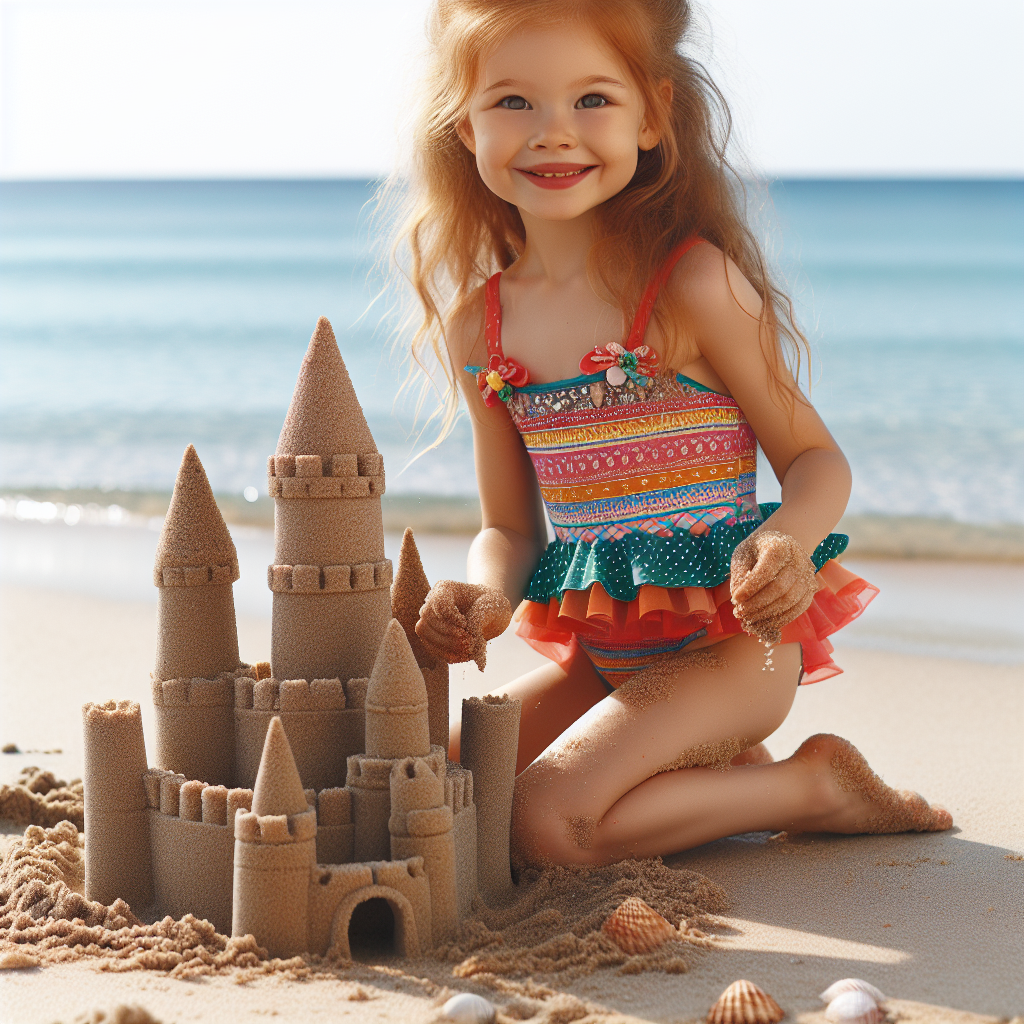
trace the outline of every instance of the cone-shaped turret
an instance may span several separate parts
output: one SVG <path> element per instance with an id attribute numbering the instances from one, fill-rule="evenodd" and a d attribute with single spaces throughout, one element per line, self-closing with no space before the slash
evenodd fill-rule
<path id="1" fill-rule="evenodd" d="M 395 579 L 391 591 L 392 613 L 402 625 L 416 660 L 422 671 L 428 695 L 430 742 L 447 750 L 449 743 L 449 666 L 431 655 L 414 630 L 421 610 L 431 587 L 424 571 L 412 529 L 408 527 L 404 533 Z"/>
<path id="2" fill-rule="evenodd" d="M 216 582 L 234 582 L 239 576 L 236 550 L 223 518 L 217 506 L 204 469 L 192 444 L 186 448 L 179 468 L 170 504 L 159 539 L 155 560 L 156 584 L 162 585 L 162 569 L 170 568 L 230 566 L 230 579 L 221 578 Z"/>
<path id="3" fill-rule="evenodd" d="M 431 588 L 424 571 L 412 529 L 405 528 L 395 577 L 391 590 L 392 614 L 403 627 L 418 665 L 422 666 L 433 665 L 436 659 L 432 658 L 415 632 L 420 610 Z"/>
<path id="4" fill-rule="evenodd" d="M 288 815 L 300 813 L 306 810 L 308 805 L 290 745 L 280 718 L 275 716 L 270 722 L 266 735 L 261 760 L 253 793 L 252 812 L 257 815 Z"/>
<path id="5" fill-rule="evenodd" d="M 366 755 L 387 758 L 428 755 L 430 751 L 427 692 L 421 671 L 417 665 L 404 630 L 398 620 L 392 619 L 387 627 L 372 670 L 365 699 L 366 729 Z"/>
<path id="6" fill-rule="evenodd" d="M 195 449 L 190 445 L 185 451 L 158 544 L 154 569 L 154 583 L 160 590 L 157 656 L 154 677 L 156 681 L 197 678 L 210 679 L 238 668 L 239 662 L 232 583 L 240 577 L 235 548 Z M 201 737 L 195 733 L 193 717 L 174 714 L 160 724 L 160 766 L 179 771 L 201 771 L 188 777 L 217 782 L 224 781 L 205 762 L 197 763 L 191 755 L 199 748 L 215 744 L 211 723 Z M 229 692 L 224 698 L 204 703 L 229 707 L 233 702 Z M 181 719 L 175 725 L 169 718 Z M 216 741 L 224 740 L 218 731 Z"/>
<path id="7" fill-rule="evenodd" d="M 376 453 L 377 449 L 338 347 L 332 327 L 326 317 L 320 317 L 303 360 L 297 382 L 276 450 L 276 455 L 317 455 L 331 457 L 336 454 L 357 454 Z"/>

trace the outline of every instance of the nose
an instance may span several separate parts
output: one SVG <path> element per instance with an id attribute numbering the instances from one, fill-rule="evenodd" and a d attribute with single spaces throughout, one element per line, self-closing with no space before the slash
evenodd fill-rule
<path id="1" fill-rule="evenodd" d="M 568 119 L 561 112 L 553 111 L 542 120 L 528 144 L 531 151 L 566 151 L 575 149 L 577 145 L 577 140 Z"/>

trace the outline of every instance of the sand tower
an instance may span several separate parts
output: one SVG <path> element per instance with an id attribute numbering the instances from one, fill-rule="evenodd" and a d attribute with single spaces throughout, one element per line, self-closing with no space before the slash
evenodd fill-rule
<path id="1" fill-rule="evenodd" d="M 272 674 L 278 680 L 348 679 L 368 676 L 390 615 L 391 562 L 385 558 L 380 497 L 384 490 L 383 462 L 372 437 L 341 356 L 330 323 L 321 316 L 310 342 L 276 450 L 269 464 L 269 493 L 275 500 L 275 564 L 269 568 L 269 587 L 273 591 Z"/>
<path id="2" fill-rule="evenodd" d="M 250 811 L 237 810 L 234 821 L 235 846 L 234 857 L 232 936 L 253 934 L 260 945 L 267 948 L 271 956 L 290 956 L 307 950 L 310 873 L 315 864 L 316 812 L 308 804 L 281 720 L 275 716 L 268 727 Z"/>
<path id="3" fill-rule="evenodd" d="M 348 760 L 347 786 L 352 796 L 352 820 L 355 827 L 355 860 L 389 860 L 391 847 L 389 828 L 391 772 L 396 762 L 408 757 L 426 758 L 434 774 L 443 779 L 446 760 L 444 749 L 430 744 L 426 687 L 405 633 L 398 620 L 390 620 L 371 673 L 365 699 L 365 753 L 351 756 Z"/>
<path id="4" fill-rule="evenodd" d="M 411 527 L 404 532 L 397 570 L 391 592 L 392 613 L 405 630 L 410 646 L 423 675 L 428 697 L 430 743 L 442 746 L 447 752 L 449 739 L 449 664 L 431 656 L 415 632 L 420 610 L 430 590 Z"/>
<path id="5" fill-rule="evenodd" d="M 390 783 L 391 814 L 389 824 L 392 859 L 397 861 L 421 856 L 430 882 L 432 944 L 436 946 L 450 938 L 454 934 L 458 918 L 454 816 L 451 808 L 446 804 L 444 778 L 436 776 L 423 758 L 406 758 L 393 766 Z"/>
<path id="6" fill-rule="evenodd" d="M 103 704 L 86 703 L 83 707 L 85 823 L 88 840 L 85 853 L 85 893 L 88 898 L 109 905 L 119 898 L 124 899 L 139 913 L 152 899 L 152 879 L 148 804 L 143 779 L 147 766 L 140 705 L 132 701 L 109 701 Z"/>
<path id="7" fill-rule="evenodd" d="M 509 849 L 512 805 L 521 708 L 521 702 L 513 697 L 488 695 L 482 698 L 463 699 L 461 765 L 472 772 L 474 797 L 477 808 L 477 830 L 478 884 L 481 893 L 489 903 L 501 903 L 512 890 Z"/>
<path id="8" fill-rule="evenodd" d="M 236 551 L 194 447 L 189 445 L 183 457 L 159 540 L 154 569 L 154 582 L 159 589 L 159 625 L 153 692 L 157 721 L 156 764 L 164 768 L 216 784 L 232 785 L 234 757 L 234 682 L 227 676 L 240 666 L 232 585 L 239 577 Z"/>

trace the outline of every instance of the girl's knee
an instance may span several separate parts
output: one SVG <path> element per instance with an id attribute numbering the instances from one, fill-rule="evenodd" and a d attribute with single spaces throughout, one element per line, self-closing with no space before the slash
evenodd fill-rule
<path id="1" fill-rule="evenodd" d="M 581 812 L 566 795 L 553 792 L 552 779 L 529 778 L 531 769 L 517 779 L 512 819 L 511 838 L 513 865 L 518 869 L 525 867 L 541 868 L 553 865 L 587 864 L 596 862 L 594 840 L 599 818 Z"/>

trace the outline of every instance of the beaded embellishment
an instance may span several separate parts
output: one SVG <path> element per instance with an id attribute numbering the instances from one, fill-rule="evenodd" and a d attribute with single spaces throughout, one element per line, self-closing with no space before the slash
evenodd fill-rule
<path id="1" fill-rule="evenodd" d="M 495 353 L 490 356 L 486 367 L 466 365 L 464 370 L 475 375 L 485 404 L 490 407 L 501 401 L 507 403 L 516 389 L 529 383 L 529 371 L 514 360 Z"/>

